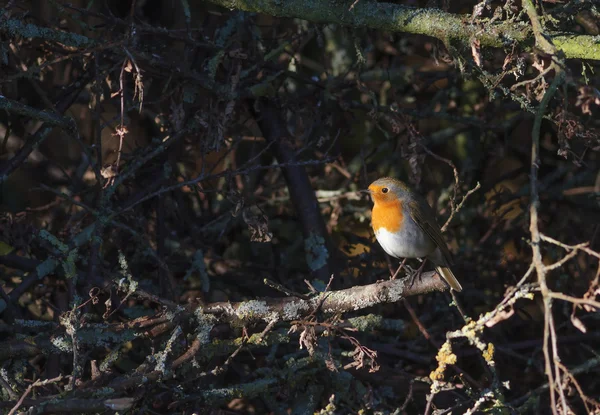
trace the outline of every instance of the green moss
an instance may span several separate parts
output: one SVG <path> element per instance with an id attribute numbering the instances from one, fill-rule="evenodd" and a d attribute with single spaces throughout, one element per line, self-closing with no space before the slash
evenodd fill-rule
<path id="1" fill-rule="evenodd" d="M 365 27 L 393 32 L 401 32 L 426 35 L 439 39 L 447 45 L 451 42 L 466 51 L 470 50 L 470 45 L 473 39 L 479 40 L 481 47 L 489 47 L 502 48 L 517 42 L 527 51 L 535 45 L 530 25 L 525 22 L 499 21 L 492 23 L 486 22 L 486 30 L 481 30 L 481 22 L 472 22 L 470 15 L 451 14 L 438 9 L 419 9 L 392 3 L 378 3 L 370 1 L 359 1 L 349 8 L 346 2 L 324 2 L 316 0 L 290 0 L 286 1 L 270 0 L 209 0 L 231 10 L 235 9 L 266 14 L 274 16 L 304 19 L 314 23 L 339 24 L 352 27 Z M 566 58 L 600 59 L 600 40 L 599 36 L 577 35 L 561 36 L 552 36 L 553 43 L 566 54 Z"/>
<path id="2" fill-rule="evenodd" d="M 600 35 L 595 36 L 573 35 L 552 36 L 552 41 L 557 48 L 563 51 L 568 58 L 576 58 L 583 59 L 600 60 Z"/>

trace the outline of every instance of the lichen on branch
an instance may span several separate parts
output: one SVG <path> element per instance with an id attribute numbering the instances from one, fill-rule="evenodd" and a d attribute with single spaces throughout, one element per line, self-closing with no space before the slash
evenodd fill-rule
<path id="1" fill-rule="evenodd" d="M 529 23 L 522 21 L 477 21 L 470 15 L 458 15 L 431 8 L 414 8 L 399 4 L 368 1 L 357 1 L 352 8 L 347 2 L 310 0 L 208 0 L 211 2 L 231 10 L 236 9 L 244 11 L 262 13 L 276 17 L 295 18 L 303 19 L 315 23 L 334 24 L 424 35 L 436 38 L 446 43 L 459 44 L 468 49 L 472 41 L 477 40 L 481 47 L 505 47 L 518 43 L 525 52 L 532 50 L 534 43 L 534 36 Z M 569 58 L 600 59 L 600 42 L 596 36 L 557 33 L 550 36 L 555 45 Z"/>

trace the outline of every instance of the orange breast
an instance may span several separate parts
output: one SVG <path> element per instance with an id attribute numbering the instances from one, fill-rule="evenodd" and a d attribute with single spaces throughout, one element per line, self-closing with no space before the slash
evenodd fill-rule
<path id="1" fill-rule="evenodd" d="M 396 232 L 400 230 L 404 218 L 401 201 L 397 199 L 393 200 L 394 201 L 376 202 L 374 205 L 372 213 L 372 226 L 375 232 L 376 231 L 381 228 L 383 228 L 390 232 Z"/>

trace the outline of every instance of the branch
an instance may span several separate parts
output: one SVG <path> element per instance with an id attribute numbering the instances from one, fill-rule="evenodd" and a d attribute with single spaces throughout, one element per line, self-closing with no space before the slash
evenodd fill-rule
<path id="1" fill-rule="evenodd" d="M 202 307 L 204 313 L 219 315 L 219 322 L 227 322 L 239 324 L 245 324 L 262 321 L 268 322 L 297 320 L 319 311 L 326 313 L 341 313 L 360 310 L 379 304 L 396 302 L 405 297 L 428 293 L 435 290 L 440 291 L 447 290 L 447 285 L 434 271 L 423 273 L 422 278 L 417 278 L 412 286 L 409 285 L 409 278 L 379 282 L 364 286 L 357 286 L 342 290 L 321 293 L 307 300 L 294 297 L 278 298 L 269 298 L 233 303 L 228 302 L 214 303 Z"/>
<path id="2" fill-rule="evenodd" d="M 10 113 L 18 114 L 23 116 L 41 121 L 50 126 L 55 126 L 60 127 L 70 133 L 74 133 L 77 129 L 75 122 L 72 118 L 60 115 L 49 111 L 37 109 L 13 100 L 7 99 L 6 97 L 0 96 L 0 109 L 5 110 Z"/>
<path id="3" fill-rule="evenodd" d="M 8 32 L 9 37 L 13 38 L 16 36 L 20 36 L 26 38 L 39 38 L 59 43 L 68 46 L 79 48 L 93 47 L 97 45 L 96 41 L 84 36 L 74 33 L 42 27 L 29 23 L 25 23 L 21 20 L 15 18 L 2 21 L 0 19 L 0 30 Z"/>
<path id="4" fill-rule="evenodd" d="M 536 112 L 532 132 L 530 179 L 530 195 L 531 199 L 530 210 L 530 227 L 532 251 L 532 262 L 535 268 L 544 303 L 544 335 L 543 350 L 545 361 L 545 371 L 550 387 L 550 394 L 551 408 L 554 415 L 558 415 L 559 411 L 556 400 L 556 388 L 558 391 L 562 412 L 567 414 L 567 407 L 559 369 L 553 362 L 559 361 L 557 346 L 557 339 L 554 320 L 552 313 L 552 301 L 551 292 L 547 284 L 547 274 L 548 268 L 543 264 L 541 249 L 541 235 L 538 224 L 538 213 L 540 205 L 538 173 L 540 162 L 540 138 L 542 121 L 546 110 L 552 98 L 566 77 L 562 68 L 563 62 L 557 60 L 555 46 L 545 38 L 542 26 L 532 1 L 524 0 L 523 7 L 529 17 L 535 34 L 536 44 L 541 50 L 553 55 L 553 60 L 550 65 L 556 72 L 555 77 L 550 86 L 545 93 Z"/>
<path id="5" fill-rule="evenodd" d="M 398 4 L 386 3 L 378 3 L 366 0 L 361 0 L 350 10 L 348 3 L 335 1 L 277 0 L 209 0 L 210 2 L 224 7 L 230 10 L 235 9 L 251 12 L 258 12 L 278 17 L 297 18 L 316 23 L 337 24 L 354 27 L 364 27 L 394 32 L 400 32 L 425 35 L 439 39 L 444 42 L 456 41 L 466 48 L 476 39 L 482 46 L 502 48 L 511 42 L 516 42 L 522 45 L 524 50 L 531 51 L 533 42 L 531 33 L 522 22 L 486 22 L 485 30 L 476 22 L 472 22 L 472 16 L 447 13 L 440 10 L 423 8 L 417 9 Z M 552 41 L 557 48 L 563 51 L 567 58 L 579 58 L 600 60 L 600 45 L 594 36 L 578 35 L 557 35 L 551 36 Z"/>
<path id="6" fill-rule="evenodd" d="M 315 277 L 323 281 L 327 281 L 334 271 L 334 264 L 335 253 L 322 216 L 318 202 L 307 171 L 303 166 L 289 166 L 282 168 L 292 203 L 297 213 L 302 225 L 304 240 L 304 246 L 307 263 Z M 292 163 L 298 160 L 296 148 L 287 141 L 289 134 L 282 119 L 280 112 L 274 104 L 264 101 L 257 105 L 253 105 L 252 109 L 259 105 L 260 112 L 256 114 L 258 124 L 266 139 L 273 144 L 275 156 L 280 164 Z"/>
<path id="7" fill-rule="evenodd" d="M 0 185 L 21 165 L 23 164 L 30 154 L 44 142 L 52 130 L 55 123 L 49 123 L 47 120 L 37 131 L 37 132 L 27 139 L 26 143 L 20 148 L 12 158 L 6 161 L 0 169 Z M 75 102 L 80 92 L 84 89 L 91 77 L 89 74 L 85 74 L 72 86 L 67 87 L 67 93 L 63 95 L 64 98 L 56 105 L 56 109 L 59 115 L 65 112 Z M 4 104 L 8 105 L 8 99 Z M 0 29 L 3 27 L 0 24 Z M 63 117 L 62 120 L 67 119 Z M 33 117 L 37 119 L 38 117 Z"/>

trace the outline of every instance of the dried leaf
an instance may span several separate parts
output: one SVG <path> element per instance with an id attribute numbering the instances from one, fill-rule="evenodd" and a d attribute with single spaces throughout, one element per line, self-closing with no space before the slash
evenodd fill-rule
<path id="1" fill-rule="evenodd" d="M 588 86 L 579 87 L 577 99 L 575 106 L 581 107 L 581 111 L 585 114 L 592 114 L 591 107 L 593 105 L 600 106 L 600 92 L 595 88 Z"/>
<path id="2" fill-rule="evenodd" d="M 481 55 L 480 48 L 480 41 L 477 39 L 473 39 L 471 42 L 471 49 L 473 58 L 475 62 L 478 67 L 482 67 Z"/>
<path id="3" fill-rule="evenodd" d="M 251 233 L 250 239 L 254 242 L 259 242 L 266 243 L 272 241 L 273 235 L 268 228 L 268 220 L 267 216 L 263 214 L 257 206 L 244 208 L 242 212 L 242 217 L 248 226 Z"/>
<path id="4" fill-rule="evenodd" d="M 539 59 L 536 57 L 534 57 L 534 62 L 533 60 L 532 66 L 536 69 L 541 73 L 545 70 L 544 65 L 544 61 Z"/>
<path id="5" fill-rule="evenodd" d="M 591 285 L 588 290 L 584 295 L 583 298 L 586 299 L 595 299 L 596 296 L 600 296 L 600 285 L 598 285 L 597 281 L 594 281 Z M 583 304 L 583 308 L 588 312 L 594 312 L 598 310 L 596 308 L 592 306 L 587 304 Z"/>
<path id="6" fill-rule="evenodd" d="M 503 63 L 502 70 L 504 71 L 509 67 L 507 66 L 511 63 L 513 56 L 512 54 L 508 54 L 505 58 Z"/>
<path id="7" fill-rule="evenodd" d="M 315 327 L 309 326 L 304 328 L 304 329 L 300 335 L 299 340 L 300 349 L 306 348 L 310 356 L 314 355 L 316 348 L 316 344 L 317 340 L 314 328 Z"/>
<path id="8" fill-rule="evenodd" d="M 583 333 L 587 333 L 587 329 L 581 320 L 576 316 L 575 315 L 575 306 L 571 315 L 571 321 L 574 326 Z"/>

